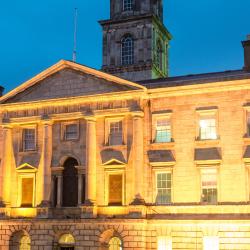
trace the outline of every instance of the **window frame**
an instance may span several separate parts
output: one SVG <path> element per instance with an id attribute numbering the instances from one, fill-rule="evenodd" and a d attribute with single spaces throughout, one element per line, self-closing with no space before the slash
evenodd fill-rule
<path id="1" fill-rule="evenodd" d="M 120 61 L 122 66 L 129 66 L 134 64 L 135 60 L 135 52 L 134 54 L 135 48 L 135 41 L 132 35 L 131 34 L 127 34 L 122 37 L 120 43 L 121 41 L 121 61 Z M 128 41 L 126 41 L 126 39 L 130 39 L 130 45 L 128 45 Z"/>
<path id="2" fill-rule="evenodd" d="M 122 3 L 123 11 L 124 12 L 133 11 L 134 9 L 134 1 L 133 0 L 129 0 L 131 2 L 127 2 L 125 1 L 129 1 L 127 0 L 123 0 L 123 5 Z"/>
<path id="3" fill-rule="evenodd" d="M 204 107 L 206 108 L 200 108 L 196 109 L 196 117 L 197 115 L 196 122 L 197 122 L 196 129 L 196 140 L 199 141 L 214 141 L 219 140 L 219 132 L 218 111 L 218 107 L 208 108 Z M 215 121 L 216 138 L 207 138 L 201 139 L 201 134 L 200 121 L 204 119 L 205 120 L 207 120 L 214 119 Z"/>
<path id="4" fill-rule="evenodd" d="M 105 121 L 105 137 L 104 144 L 107 146 L 113 147 L 126 145 L 126 131 L 125 122 L 125 118 L 122 116 L 123 117 L 106 118 Z M 110 127 L 111 123 L 116 123 L 121 122 L 122 126 L 122 132 L 121 134 L 122 138 L 122 142 L 121 144 L 113 145 L 110 144 Z"/>
<path id="5" fill-rule="evenodd" d="M 37 146 L 38 148 L 37 141 L 37 136 L 38 138 L 37 131 L 37 125 L 31 125 L 27 126 L 23 126 L 21 129 L 20 147 L 21 150 L 19 151 L 24 152 L 33 152 L 37 151 Z M 32 149 L 26 149 L 25 144 L 25 138 L 24 134 L 25 130 L 34 130 L 34 148 Z"/>
<path id="6" fill-rule="evenodd" d="M 172 111 L 168 111 L 163 113 L 158 113 L 156 112 L 152 114 L 152 136 L 152 143 L 156 144 L 160 144 L 164 143 L 165 144 L 170 143 L 174 141 L 173 136 L 173 128 L 172 115 Z M 157 121 L 162 120 L 163 120 L 165 119 L 169 122 L 170 128 L 170 141 L 164 142 L 158 142 L 156 141 L 157 133 Z"/>
<path id="7" fill-rule="evenodd" d="M 204 167 L 204 166 L 200 168 L 200 202 L 203 204 L 210 205 L 214 205 L 218 204 L 219 200 L 220 200 L 219 197 L 219 173 L 218 166 L 210 166 Z M 216 192 L 217 190 L 216 198 L 216 202 L 210 202 L 204 201 L 202 200 L 203 190 L 202 180 L 202 176 L 205 172 L 209 172 L 210 171 L 214 171 L 216 175 Z"/>
<path id="8" fill-rule="evenodd" d="M 73 120 L 75 121 L 70 121 L 61 123 L 61 140 L 64 141 L 74 141 L 79 140 L 80 136 L 80 125 L 79 121 L 77 121 Z M 76 127 L 77 131 L 77 135 L 76 138 L 68 139 L 66 138 L 67 126 L 71 126 L 69 125 L 76 125 L 77 129 Z"/>

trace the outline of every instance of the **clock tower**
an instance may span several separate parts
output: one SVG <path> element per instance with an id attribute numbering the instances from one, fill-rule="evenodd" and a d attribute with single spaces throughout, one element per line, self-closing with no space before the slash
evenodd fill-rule
<path id="1" fill-rule="evenodd" d="M 136 81 L 167 77 L 168 75 L 168 47 L 171 36 L 163 23 L 163 7 L 162 0 L 110 0 L 110 20 L 99 21 L 103 29 L 103 63 L 102 70 L 106 72 L 132 81 Z"/>

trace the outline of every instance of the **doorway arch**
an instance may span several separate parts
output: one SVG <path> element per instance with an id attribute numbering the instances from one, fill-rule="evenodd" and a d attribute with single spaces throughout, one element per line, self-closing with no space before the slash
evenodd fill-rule
<path id="1" fill-rule="evenodd" d="M 64 207 L 76 207 L 78 203 L 78 173 L 76 168 L 74 167 L 79 165 L 76 159 L 71 157 L 64 162 L 63 168 L 64 166 L 63 175 L 63 186 L 62 205 Z"/>

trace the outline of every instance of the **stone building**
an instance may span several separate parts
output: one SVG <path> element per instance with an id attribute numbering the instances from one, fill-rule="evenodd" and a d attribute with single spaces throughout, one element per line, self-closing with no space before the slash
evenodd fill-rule
<path id="1" fill-rule="evenodd" d="M 111 20 L 101 22 L 104 29 L 104 58 L 103 69 L 106 73 L 75 63 L 63 60 L 54 65 L 0 98 L 0 185 L 0 249 L 65 250 L 91 249 L 163 250 L 178 249 L 187 250 L 250 249 L 250 70 L 250 38 L 243 42 L 245 54 L 245 67 L 241 70 L 167 78 L 167 47 L 170 36 L 162 24 L 162 1 L 111 1 Z M 154 47 L 160 37 L 162 49 L 158 50 Z M 130 79 L 125 80 L 111 74 L 115 74 Z"/>

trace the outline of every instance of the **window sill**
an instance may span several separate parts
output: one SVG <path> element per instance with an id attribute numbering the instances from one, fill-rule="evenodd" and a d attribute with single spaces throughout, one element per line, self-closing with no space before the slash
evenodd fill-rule
<path id="1" fill-rule="evenodd" d="M 203 140 L 196 138 L 195 142 L 196 146 L 211 145 L 218 145 L 220 143 L 220 139 L 203 139 Z"/>
<path id="2" fill-rule="evenodd" d="M 127 147 L 127 145 L 126 144 L 116 145 L 112 145 L 104 144 L 102 147 L 105 149 L 111 149 L 115 148 L 126 149 Z"/>
<path id="3" fill-rule="evenodd" d="M 175 144 L 175 142 L 173 141 L 169 142 L 151 142 L 151 146 L 156 147 L 173 147 Z"/>
<path id="4" fill-rule="evenodd" d="M 38 153 L 38 149 L 33 149 L 35 150 L 28 150 L 24 151 L 24 150 L 19 151 L 20 154 L 27 154 Z"/>

